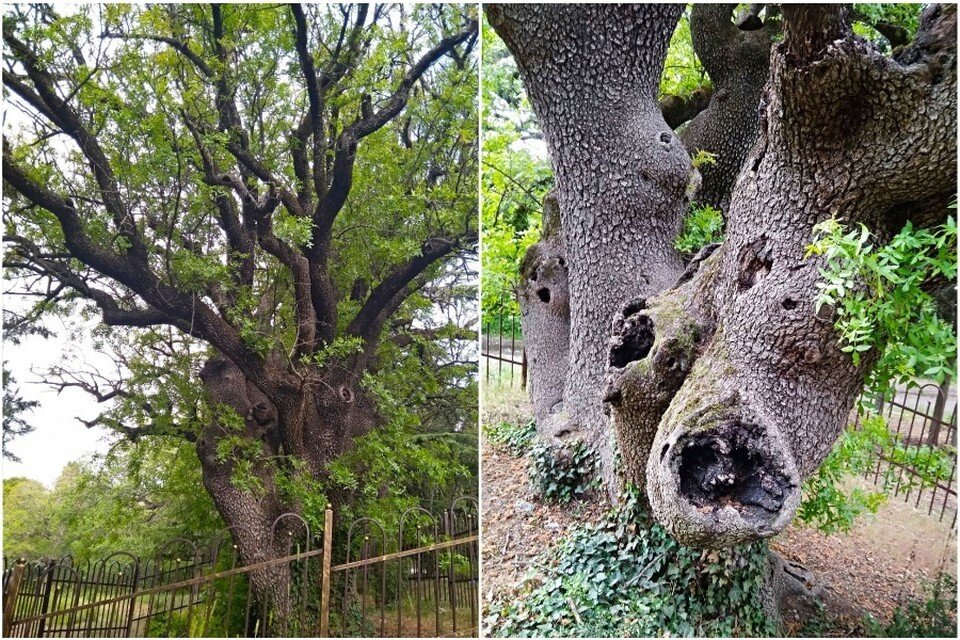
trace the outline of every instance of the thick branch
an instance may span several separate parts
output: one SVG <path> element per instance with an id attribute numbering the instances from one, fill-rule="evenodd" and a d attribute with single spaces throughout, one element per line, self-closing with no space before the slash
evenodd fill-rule
<path id="1" fill-rule="evenodd" d="M 39 61 L 33 52 L 10 32 L 4 31 L 4 40 L 18 61 L 22 63 L 35 87 L 37 94 L 55 115 L 57 124 L 74 139 L 87 160 L 101 192 L 105 206 L 112 216 L 117 228 L 130 244 L 130 253 L 142 266 L 148 261 L 146 247 L 133 219 L 122 200 L 119 187 L 110 164 L 96 137 L 89 132 L 82 122 L 79 116 L 57 93 L 53 79 L 40 65 Z"/>
<path id="2" fill-rule="evenodd" d="M 384 323 L 389 316 L 388 310 L 396 296 L 405 291 L 409 284 L 433 264 L 459 247 L 458 242 L 441 239 L 433 239 L 425 242 L 420 254 L 395 267 L 371 293 L 358 313 L 347 328 L 347 333 L 363 338 L 366 342 L 372 342 L 379 335 Z"/>

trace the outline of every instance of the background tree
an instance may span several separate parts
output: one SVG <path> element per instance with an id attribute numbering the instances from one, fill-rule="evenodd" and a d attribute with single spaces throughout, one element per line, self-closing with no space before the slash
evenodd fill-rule
<path id="1" fill-rule="evenodd" d="M 476 17 L 459 6 L 160 6 L 132 8 L 115 5 L 59 16 L 44 7 L 11 6 L 3 22 L 7 56 L 2 78 L 13 116 L 6 120 L 3 155 L 6 267 L 24 293 L 43 292 L 37 310 L 65 313 L 69 304 L 102 315 L 101 341 L 117 351 L 118 374 L 53 371 L 52 383 L 85 388 L 109 407 L 96 421 L 130 438 L 175 438 L 194 444 L 206 488 L 248 563 L 271 556 L 270 525 L 284 511 L 315 513 L 328 500 L 341 503 L 355 490 L 341 463 L 345 454 L 382 449 L 405 452 L 393 469 L 410 470 L 443 449 L 409 445 L 435 397 L 403 395 L 417 384 L 459 407 L 474 389 L 469 295 L 476 238 Z M 461 429 L 475 409 L 459 408 L 449 430 Z M 367 487 L 361 476 L 362 496 L 376 495 L 383 486 Z M 258 573 L 254 586 L 264 590 L 271 577 Z M 401 495 L 410 485 L 400 481 L 391 488 Z"/>

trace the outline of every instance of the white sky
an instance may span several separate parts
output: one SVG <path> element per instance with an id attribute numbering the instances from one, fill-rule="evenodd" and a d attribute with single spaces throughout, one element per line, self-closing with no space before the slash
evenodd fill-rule
<path id="1" fill-rule="evenodd" d="M 69 388 L 59 394 L 41 382 L 41 373 L 53 365 L 62 364 L 70 357 L 79 356 L 89 363 L 113 369 L 112 361 L 102 353 L 97 353 L 87 338 L 77 344 L 70 340 L 69 332 L 57 321 L 48 325 L 57 335 L 48 339 L 37 336 L 26 336 L 19 345 L 3 342 L 3 357 L 19 388 L 24 399 L 39 401 L 39 407 L 24 416 L 27 422 L 35 427 L 35 431 L 15 439 L 9 447 L 23 462 L 17 463 L 7 460 L 3 460 L 3 478 L 22 476 L 37 480 L 51 488 L 65 465 L 82 457 L 107 450 L 108 444 L 104 439 L 110 431 L 99 427 L 89 429 L 75 418 L 91 419 L 99 413 L 99 407 L 93 398 L 79 389 Z M 4 296 L 4 307 L 20 307 L 14 297 Z"/>

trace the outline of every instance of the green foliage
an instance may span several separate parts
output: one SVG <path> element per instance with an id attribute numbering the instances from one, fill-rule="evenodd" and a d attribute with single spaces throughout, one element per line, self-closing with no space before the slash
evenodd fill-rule
<path id="1" fill-rule="evenodd" d="M 900 481 L 901 487 L 929 488 L 940 482 L 949 481 L 956 454 L 954 448 L 904 444 L 890 429 L 881 415 L 864 416 L 859 429 L 849 429 L 843 432 L 831 452 L 813 475 L 806 479 L 803 486 L 803 496 L 797 514 L 799 521 L 828 533 L 849 531 L 858 517 L 867 514 L 874 514 L 887 498 L 887 494 L 893 485 Z M 865 490 L 855 487 L 846 492 L 841 485 L 848 478 L 860 476 L 877 464 L 878 455 L 890 461 L 882 475 L 883 481 L 879 490 Z M 914 469 L 916 474 L 901 474 L 901 467 Z"/>
<path id="2" fill-rule="evenodd" d="M 875 514 L 886 498 L 884 491 L 864 491 L 858 488 L 852 489 L 847 495 L 840 486 L 846 478 L 859 475 L 875 465 L 877 453 L 887 445 L 891 436 L 886 424 L 881 417 L 864 419 L 859 430 L 849 429 L 843 432 L 831 452 L 813 475 L 804 480 L 802 499 L 797 514 L 798 520 L 828 533 L 839 531 L 849 531 L 858 516 L 867 513 Z"/>
<path id="3" fill-rule="evenodd" d="M 23 398 L 13 376 L 6 367 L 5 361 L 2 371 L 3 397 L 3 410 L 2 425 L 3 429 L 2 442 L 2 448 L 3 458 L 15 462 L 21 461 L 10 449 L 10 445 L 15 438 L 34 431 L 34 426 L 27 422 L 24 416 L 37 407 L 39 403 L 34 400 L 27 400 Z"/>
<path id="4" fill-rule="evenodd" d="M 515 456 L 520 456 L 527 452 L 533 444 L 536 434 L 536 424 L 534 420 L 530 420 L 522 424 L 506 422 L 501 422 L 496 425 L 484 425 L 484 431 L 489 441 L 504 447 Z"/>
<path id="5" fill-rule="evenodd" d="M 935 580 L 924 587 L 928 595 L 927 599 L 920 601 L 914 600 L 897 607 L 893 614 L 891 622 L 884 624 L 878 621 L 868 614 L 864 619 L 868 637 L 911 638 L 929 637 L 934 638 L 957 637 L 957 583 L 955 577 L 946 573 L 940 573 Z"/>
<path id="6" fill-rule="evenodd" d="M 204 542 L 224 526 L 209 496 L 197 488 L 202 486 L 199 463 L 190 443 L 152 437 L 133 446 L 126 443 L 117 444 L 105 457 L 68 464 L 51 490 L 32 480 L 13 478 L 4 481 L 4 553 L 34 559 L 72 554 L 76 561 L 101 558 L 120 550 L 149 558 L 163 545 L 178 536 Z"/>
<path id="7" fill-rule="evenodd" d="M 878 31 L 877 27 L 884 24 L 897 26 L 905 30 L 907 37 L 912 40 L 916 34 L 919 24 L 919 17 L 924 5 L 920 3 L 883 3 L 861 4 L 853 4 L 854 11 L 857 19 L 853 25 L 853 33 L 872 41 L 889 52 L 891 48 L 889 40 Z"/>
<path id="8" fill-rule="evenodd" d="M 674 247 L 683 254 L 693 255 L 701 248 L 707 244 L 720 242 L 723 236 L 724 222 L 722 212 L 709 205 L 699 205 L 693 204 L 684 220 L 684 229 L 674 242 Z"/>
<path id="9" fill-rule="evenodd" d="M 686 96 L 701 86 L 711 84 L 709 78 L 699 61 L 694 51 L 691 38 L 689 21 L 690 9 L 687 8 L 678 22 L 670 42 L 665 63 L 660 85 L 660 96 L 669 95 Z"/>
<path id="10" fill-rule="evenodd" d="M 595 452 L 579 439 L 559 445 L 541 443 L 533 446 L 529 453 L 531 464 L 529 471 L 531 483 L 538 494 L 549 500 L 561 503 L 567 503 L 574 499 L 581 497 L 594 486 L 597 480 L 597 471 L 598 461 Z"/>
<path id="11" fill-rule="evenodd" d="M 116 356 L 124 391 L 105 407 L 100 422 L 120 434 L 136 434 L 136 442 L 117 445 L 115 457 L 78 466 L 78 479 L 61 487 L 92 515 L 70 511 L 62 528 L 50 527 L 60 547 L 86 544 L 85 553 L 149 548 L 155 540 L 202 533 L 220 521 L 203 489 L 196 452 L 191 443 L 214 416 L 230 433 L 218 441 L 216 455 L 232 464 L 234 485 L 259 496 L 268 477 L 289 506 L 316 520 L 334 489 L 355 496 L 354 513 L 375 516 L 417 504 L 417 496 L 434 495 L 439 502 L 454 494 L 475 492 L 477 467 L 477 386 L 474 341 L 468 329 L 476 298 L 470 239 L 477 227 L 478 65 L 477 55 L 441 56 L 412 88 L 403 113 L 357 146 L 350 194 L 334 225 L 329 253 L 331 286 L 339 296 L 337 330 L 342 334 L 372 289 L 423 249 L 426 240 L 458 238 L 464 249 L 426 269 L 391 317 L 365 379 L 383 423 L 362 425 L 366 434 L 350 452 L 333 463 L 329 480 L 289 455 L 270 459 L 266 446 L 245 432 L 243 417 L 209 405 L 195 374 L 214 350 L 176 328 L 96 327 L 94 349 Z M 222 13 L 229 64 L 218 62 L 211 31 L 211 9 L 197 5 L 81 5 L 57 16 L 33 4 L 5 10 L 4 23 L 33 48 L 99 140 L 145 244 L 157 281 L 193 293 L 226 321 L 255 353 L 288 360 L 297 337 L 292 273 L 259 242 L 251 255 L 233 249 L 218 218 L 223 198 L 242 204 L 228 187 L 207 185 L 200 150 L 184 118 L 189 117 L 219 171 L 236 174 L 237 161 L 225 147 L 236 141 L 235 133 L 221 131 L 214 85 L 223 81 L 236 104 L 252 156 L 277 179 L 272 187 L 296 193 L 299 186 L 289 150 L 308 102 L 296 51 L 291 8 L 281 5 L 224 5 Z M 475 6 L 421 5 L 370 10 L 357 51 L 340 80 L 324 92 L 324 131 L 333 139 L 360 116 L 364 96 L 370 96 L 374 110 L 381 110 L 415 59 L 464 22 Z M 82 224 L 95 241 L 123 252 L 126 248 L 82 154 L 37 122 L 25 127 L 19 119 L 5 125 L 11 153 L 41 184 L 74 197 Z M 69 253 L 60 226 L 49 212 L 4 189 L 4 233 L 25 238 L 51 257 Z M 334 49 L 346 61 L 346 42 L 339 42 L 345 17 L 335 5 L 306 5 L 311 53 L 319 70 L 329 67 Z M 339 337 L 305 360 L 285 364 L 319 384 L 362 349 L 359 339 Z M 55 313 L 65 318 L 70 332 L 88 332 L 83 320 L 99 319 L 99 308 L 70 294 L 34 307 L 33 322 Z M 301 248 L 311 244 L 312 219 L 295 217 L 281 204 L 258 229 Z M 176 489 L 184 499 L 166 500 L 162 509 L 120 508 L 119 486 L 140 490 L 144 482 L 155 495 Z M 66 259 L 88 282 L 115 298 L 123 309 L 147 306 L 122 286 Z M 209 76 L 168 45 L 154 40 L 101 38 L 101 31 L 180 39 L 213 70 Z M 242 261 L 252 258 L 253 283 L 236 283 Z M 116 532 L 97 541 L 93 517 Z M 249 178 L 259 197 L 267 197 L 265 181 Z M 162 526 L 147 527 L 145 513 L 165 518 Z M 55 287 L 30 275 L 44 294 Z M 319 166 L 331 164 L 333 148 L 317 161 Z M 98 494 L 104 497 L 104 508 L 89 507 Z M 170 449 L 178 451 L 180 467 L 168 458 Z M 88 68 L 76 51 L 98 64 Z M 8 265 L 8 276 L 25 274 Z"/>
<path id="12" fill-rule="evenodd" d="M 932 280 L 940 279 L 950 282 L 956 279 L 957 232 L 955 219 L 951 216 L 946 223 L 931 230 L 914 228 L 910 222 L 885 245 L 877 247 L 867 227 L 848 230 L 841 221 L 832 218 L 816 225 L 814 242 L 807 247 L 807 255 L 823 256 L 825 264 L 820 270 L 824 282 L 818 283 L 817 313 L 826 305 L 835 309 L 835 323 L 845 352 L 850 353 L 854 363 L 859 364 L 861 355 L 873 349 L 881 350 L 881 355 L 868 380 L 867 388 L 878 392 L 888 389 L 890 382 L 911 383 L 917 376 L 941 381 L 953 371 L 957 350 L 955 328 L 937 316 L 935 300 L 923 287 Z"/>
<path id="13" fill-rule="evenodd" d="M 542 200 L 552 186 L 553 178 L 531 107 L 524 92 L 514 60 L 485 19 L 482 32 L 484 69 L 482 93 L 483 115 L 483 161 L 481 169 L 482 281 L 482 309 L 485 331 L 495 317 L 518 318 L 519 310 L 515 297 L 520 265 L 528 247 L 540 238 Z"/>
<path id="14" fill-rule="evenodd" d="M 567 637 L 762 636 L 776 633 L 772 622 L 765 617 L 760 602 L 760 590 L 767 565 L 767 545 L 762 542 L 727 550 L 699 550 L 681 546 L 640 508 L 636 490 L 626 491 L 621 506 L 597 525 L 587 525 L 575 531 L 537 564 L 535 577 L 530 575 L 509 600 L 492 602 L 485 622 L 497 637 Z"/>

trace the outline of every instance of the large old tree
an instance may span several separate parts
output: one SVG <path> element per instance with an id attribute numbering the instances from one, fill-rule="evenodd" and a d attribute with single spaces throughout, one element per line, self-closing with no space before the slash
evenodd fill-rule
<path id="1" fill-rule="evenodd" d="M 103 316 L 97 339 L 118 344 L 120 377 L 61 368 L 50 381 L 80 387 L 117 404 L 98 421 L 133 439 L 157 435 L 194 442 L 206 486 L 247 563 L 284 551 L 286 530 L 270 541 L 272 523 L 281 513 L 304 511 L 316 490 L 335 502 L 349 501 L 355 481 L 326 482 L 333 464 L 376 427 L 422 413 L 425 422 L 447 420 L 449 430 L 468 421 L 472 334 L 468 312 L 476 237 L 476 16 L 463 6 L 307 5 L 185 5 L 130 9 L 112 6 L 58 16 L 45 6 L 13 7 L 4 15 L 4 94 L 8 101 L 3 143 L 5 265 L 19 293 L 39 297 L 40 304 L 7 316 L 8 323 L 40 322 L 46 312 L 81 308 Z"/>
<path id="2" fill-rule="evenodd" d="M 718 133 L 740 137 L 715 149 L 736 158 L 730 194 L 713 190 L 706 198 L 725 207 L 726 235 L 722 245 L 708 245 L 686 265 L 673 247 L 695 180 L 686 148 L 663 118 L 672 112 L 656 100 L 668 40 L 683 7 L 677 5 L 490 5 L 487 18 L 513 54 L 544 135 L 555 172 L 559 222 L 529 254 L 520 278 L 525 338 L 533 352 L 544 345 L 537 330 L 545 326 L 553 343 L 564 311 L 545 290 L 562 281 L 562 303 L 569 306 L 569 346 L 563 362 L 532 363 L 530 375 L 548 374 L 546 385 L 530 381 L 541 434 L 556 438 L 579 436 L 600 451 L 608 488 L 624 482 L 641 489 L 654 517 L 680 541 L 698 546 L 727 546 L 774 535 L 792 520 L 799 502 L 801 481 L 817 469 L 840 433 L 879 351 L 878 345 L 854 358 L 842 346 L 832 307 L 816 305 L 823 258 L 807 254 L 817 224 L 832 218 L 863 225 L 882 243 L 909 222 L 921 229 L 944 223 L 956 188 L 956 6 L 934 4 L 924 10 L 916 38 L 890 55 L 852 33 L 850 8 L 842 5 L 781 5 L 782 41 L 770 48 L 774 24 L 763 25 L 757 6 L 733 22 L 733 6 L 693 10 L 694 45 L 715 83 L 712 107 L 728 122 Z M 732 96 L 728 77 L 741 89 L 763 86 L 762 96 Z M 544 394 L 559 365 L 565 372 L 565 384 Z"/>

